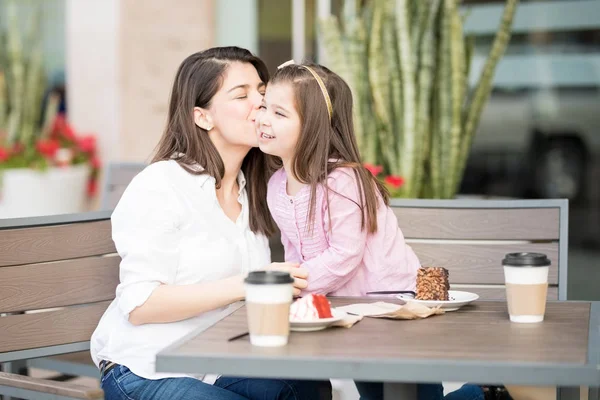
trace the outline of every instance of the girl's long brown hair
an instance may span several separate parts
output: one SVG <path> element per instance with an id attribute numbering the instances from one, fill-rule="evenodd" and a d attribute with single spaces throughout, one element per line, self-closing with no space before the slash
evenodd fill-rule
<path id="1" fill-rule="evenodd" d="M 310 230 L 314 224 L 315 202 L 317 186 L 321 185 L 325 188 L 326 198 L 329 203 L 329 190 L 327 183 L 329 174 L 337 168 L 351 168 L 356 178 L 359 195 L 358 203 L 353 200 L 362 212 L 361 230 L 366 228 L 368 233 L 377 232 L 377 216 L 378 194 L 382 197 L 385 204 L 389 206 L 389 194 L 386 188 L 363 166 L 360 155 L 353 127 L 352 108 L 353 101 L 351 90 L 345 81 L 336 74 L 323 66 L 312 64 L 305 64 L 317 73 L 324 83 L 332 103 L 332 116 L 330 122 L 326 101 L 315 77 L 304 66 L 292 64 L 278 70 L 272 78 L 270 84 L 287 83 L 292 85 L 295 95 L 295 104 L 301 120 L 301 130 L 292 165 L 292 171 L 288 171 L 301 182 L 311 186 L 311 194 L 308 217 Z"/>
<path id="2" fill-rule="evenodd" d="M 209 108 L 214 96 L 222 86 L 224 75 L 229 65 L 234 62 L 249 63 L 255 67 L 259 76 L 263 82 L 267 83 L 269 79 L 268 70 L 264 62 L 247 50 L 236 47 L 217 47 L 193 54 L 186 58 L 179 67 L 174 81 L 170 99 L 167 124 L 154 156 L 152 162 L 175 159 L 182 168 L 193 174 L 208 174 L 216 180 L 216 188 L 220 187 L 225 171 L 224 163 L 218 151 L 210 139 L 206 131 L 195 124 L 193 114 L 194 107 Z M 269 168 L 269 158 L 257 148 L 252 148 L 243 160 L 242 169 L 248 183 L 246 187 L 248 195 L 250 208 L 249 217 L 251 230 L 256 233 L 262 233 L 269 236 L 275 231 L 275 226 L 268 209 L 266 199 L 267 183 L 273 168 Z M 200 165 L 204 170 L 198 170 L 194 165 Z"/>

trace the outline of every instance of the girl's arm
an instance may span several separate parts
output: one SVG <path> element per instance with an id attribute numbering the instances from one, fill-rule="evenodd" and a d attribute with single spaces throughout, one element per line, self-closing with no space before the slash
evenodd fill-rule
<path id="1" fill-rule="evenodd" d="M 281 232 L 281 240 L 284 250 L 285 261 L 290 262 L 301 263 L 302 259 L 293 245 L 285 233 Z"/>
<path id="2" fill-rule="evenodd" d="M 320 255 L 303 263 L 302 267 L 308 270 L 309 275 L 307 292 L 326 294 L 333 292 L 345 285 L 353 276 L 363 257 L 366 246 L 367 236 L 367 229 L 361 229 L 362 211 L 358 205 L 360 199 L 356 180 L 352 171 L 343 170 L 329 178 L 328 184 L 330 189 L 329 196 L 329 210 L 324 209 L 325 229 L 331 228 L 327 233 L 329 241 L 329 247 Z M 319 226 L 314 229 L 321 229 Z"/>

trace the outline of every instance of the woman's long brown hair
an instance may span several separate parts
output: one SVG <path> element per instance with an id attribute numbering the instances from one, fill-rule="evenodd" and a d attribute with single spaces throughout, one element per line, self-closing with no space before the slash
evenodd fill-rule
<path id="1" fill-rule="evenodd" d="M 249 63 L 255 67 L 259 76 L 263 82 L 267 83 L 269 79 L 268 70 L 264 62 L 247 50 L 236 47 L 217 47 L 193 54 L 186 58 L 179 67 L 174 81 L 170 99 L 167 124 L 152 162 L 175 159 L 182 168 L 193 174 L 208 174 L 216 180 L 216 188 L 220 187 L 225 171 L 224 163 L 218 151 L 210 139 L 206 131 L 195 124 L 193 114 L 194 107 L 209 108 L 214 96 L 222 86 L 224 75 L 229 65 L 234 62 Z M 257 148 L 252 148 L 243 160 L 242 169 L 248 183 L 246 187 L 250 206 L 249 218 L 251 230 L 256 233 L 262 233 L 269 236 L 275 231 L 275 225 L 269 212 L 266 200 L 267 183 L 273 168 L 269 168 L 269 158 Z M 195 165 L 200 165 L 204 170 L 198 170 Z"/>
<path id="2" fill-rule="evenodd" d="M 309 206 L 309 226 L 311 230 L 314 224 L 316 190 L 320 184 L 324 187 L 328 203 L 330 190 L 327 184 L 329 174 L 337 168 L 351 168 L 355 176 L 359 195 L 358 203 L 353 200 L 362 212 L 361 230 L 366 228 L 368 233 L 377 232 L 377 216 L 378 194 L 382 197 L 385 204 L 389 205 L 389 192 L 363 165 L 360 155 L 353 127 L 352 106 L 353 102 L 350 88 L 342 78 L 325 67 L 308 63 L 307 66 L 317 73 L 324 83 L 332 104 L 332 116 L 330 120 L 325 99 L 316 79 L 308 70 L 301 65 L 292 64 L 279 69 L 272 78 L 270 84 L 288 83 L 292 85 L 295 95 L 295 105 L 300 117 L 301 130 L 292 164 L 292 171 L 286 171 L 303 183 L 311 186 L 311 196 Z"/>

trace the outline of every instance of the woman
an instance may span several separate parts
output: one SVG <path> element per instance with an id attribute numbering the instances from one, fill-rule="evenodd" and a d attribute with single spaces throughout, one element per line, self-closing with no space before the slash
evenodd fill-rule
<path id="1" fill-rule="evenodd" d="M 268 71 L 263 62 L 246 50 L 234 47 L 211 49 L 191 55 L 179 67 L 172 90 L 167 125 L 152 163 L 131 181 L 112 215 L 113 240 L 122 259 L 116 297 L 103 316 L 91 340 L 92 357 L 101 370 L 101 384 L 107 399 L 186 399 L 240 400 L 248 398 L 299 399 L 316 399 L 323 385 L 316 382 L 234 378 L 219 378 L 214 386 L 196 377 L 155 372 L 155 355 L 162 349 L 194 330 L 211 325 L 223 316 L 229 305 L 244 298 L 243 278 L 249 271 L 265 268 L 287 271 L 295 277 L 295 293 L 306 287 L 307 272 L 293 263 L 271 263 L 267 237 L 274 229 L 266 203 L 266 184 L 270 173 L 265 156 L 257 148 L 254 120 L 268 80 Z"/>

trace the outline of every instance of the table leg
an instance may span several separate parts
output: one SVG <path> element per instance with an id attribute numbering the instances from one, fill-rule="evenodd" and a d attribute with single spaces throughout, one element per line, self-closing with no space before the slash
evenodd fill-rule
<path id="1" fill-rule="evenodd" d="M 384 400 L 417 400 L 417 385 L 408 383 L 400 383 L 384 382 Z"/>

